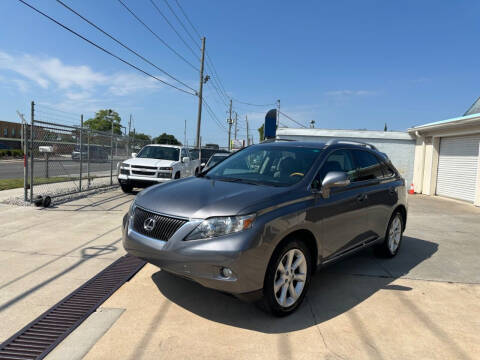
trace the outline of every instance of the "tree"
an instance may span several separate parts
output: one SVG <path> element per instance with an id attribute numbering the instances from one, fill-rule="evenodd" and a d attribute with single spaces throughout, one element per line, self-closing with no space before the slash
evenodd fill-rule
<path id="1" fill-rule="evenodd" d="M 387 123 L 385 123 L 384 128 L 385 133 L 388 129 L 387 126 Z"/>
<path id="2" fill-rule="evenodd" d="M 142 133 L 135 133 L 135 139 L 147 142 L 147 141 L 151 141 L 151 137 L 149 135 Z M 130 137 L 132 137 L 134 136 L 134 132 L 132 130 L 130 133 Z"/>
<path id="3" fill-rule="evenodd" d="M 258 142 L 262 142 L 264 139 L 264 124 L 261 124 L 263 125 L 259 128 L 258 129 L 260 141 Z"/>
<path id="4" fill-rule="evenodd" d="M 175 137 L 174 135 L 164 133 L 159 136 L 154 138 L 153 139 L 153 143 L 158 144 L 163 144 L 178 145 L 182 145 Z"/>
<path id="5" fill-rule="evenodd" d="M 110 109 L 104 109 L 97 111 L 94 118 L 92 118 L 85 121 L 83 124 L 93 130 L 101 131 L 106 132 L 110 132 L 112 128 L 112 119 L 113 121 L 113 125 L 114 133 L 118 135 L 122 134 L 120 125 L 121 119 L 117 112 Z"/>

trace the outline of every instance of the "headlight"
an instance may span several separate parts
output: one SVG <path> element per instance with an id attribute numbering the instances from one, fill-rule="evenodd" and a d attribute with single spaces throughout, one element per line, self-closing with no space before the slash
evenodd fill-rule
<path id="1" fill-rule="evenodd" d="M 203 221 L 185 238 L 188 240 L 205 239 L 225 235 L 242 231 L 250 228 L 255 218 L 255 214 L 249 214 L 251 215 L 224 217 L 214 217 Z"/>
<path id="2" fill-rule="evenodd" d="M 159 170 L 170 171 L 174 170 L 173 169 L 172 167 L 159 167 Z"/>
<path id="3" fill-rule="evenodd" d="M 123 162 L 121 164 L 120 162 L 120 167 L 123 168 L 128 168 L 131 166 L 127 163 Z"/>
<path id="4" fill-rule="evenodd" d="M 128 212 L 129 217 L 132 217 L 134 214 L 136 207 L 136 197 L 131 204 Z"/>

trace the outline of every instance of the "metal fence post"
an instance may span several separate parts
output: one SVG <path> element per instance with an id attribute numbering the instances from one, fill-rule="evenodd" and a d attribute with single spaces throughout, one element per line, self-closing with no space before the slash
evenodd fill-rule
<path id="1" fill-rule="evenodd" d="M 33 201 L 33 191 L 34 183 L 33 185 L 34 173 L 34 158 L 33 151 L 34 147 L 33 143 L 34 135 L 34 101 L 32 101 L 31 104 L 31 120 L 30 141 L 30 164 L 31 168 L 30 175 L 30 203 L 34 202 Z"/>
<path id="2" fill-rule="evenodd" d="M 24 154 L 24 201 L 26 202 L 28 198 L 28 148 L 27 131 L 28 127 L 26 122 L 22 118 L 22 133 L 23 141 L 22 146 Z"/>
<path id="3" fill-rule="evenodd" d="M 87 134 L 87 189 L 91 188 L 90 187 L 90 135 L 91 137 L 90 133 L 91 133 L 90 129 L 88 129 Z"/>
<path id="4" fill-rule="evenodd" d="M 111 151 L 110 168 L 110 184 L 112 187 L 113 183 L 113 145 L 114 127 L 113 121 L 112 119 L 111 136 Z"/>
<path id="5" fill-rule="evenodd" d="M 82 190 L 82 180 L 83 174 L 82 170 L 83 162 L 83 143 L 82 139 L 83 129 L 83 113 L 80 118 L 81 121 L 79 133 L 80 153 L 79 176 L 79 192 L 83 191 Z"/>

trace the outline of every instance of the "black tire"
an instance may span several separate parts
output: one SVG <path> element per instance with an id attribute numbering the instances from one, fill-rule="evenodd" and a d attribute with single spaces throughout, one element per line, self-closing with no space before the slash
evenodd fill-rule
<path id="1" fill-rule="evenodd" d="M 180 172 L 177 172 L 174 177 L 174 179 L 180 179 Z"/>
<path id="2" fill-rule="evenodd" d="M 404 224 L 404 219 L 402 214 L 400 211 L 396 211 L 390 218 L 384 238 L 382 242 L 375 246 L 375 254 L 380 257 L 392 258 L 397 254 L 401 246 L 403 238 Z M 397 218 L 400 222 L 400 238 L 396 246 L 393 251 L 390 244 L 390 232 Z"/>
<path id="3" fill-rule="evenodd" d="M 310 282 L 312 270 L 312 261 L 310 252 L 307 246 L 301 241 L 294 239 L 292 239 L 285 243 L 275 250 L 269 263 L 265 277 L 263 292 L 263 298 L 260 304 L 263 309 L 278 317 L 282 317 L 293 313 L 301 304 L 308 290 Z M 274 288 L 274 284 L 277 273 L 277 269 L 280 262 L 287 253 L 288 251 L 296 249 L 302 252 L 306 261 L 305 281 L 302 292 L 293 304 L 287 307 L 281 306 L 277 300 Z M 282 291 L 280 289 L 277 294 Z"/>
<path id="4" fill-rule="evenodd" d="M 131 193 L 133 189 L 133 186 L 129 184 L 120 184 L 121 188 L 124 193 Z"/>

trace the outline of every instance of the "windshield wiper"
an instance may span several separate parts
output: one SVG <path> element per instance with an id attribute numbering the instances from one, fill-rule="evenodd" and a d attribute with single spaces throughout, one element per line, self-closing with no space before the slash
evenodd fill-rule
<path id="1" fill-rule="evenodd" d="M 218 178 L 215 180 L 230 182 L 235 182 L 248 184 L 255 185 L 260 185 L 260 183 L 250 180 L 238 178 Z"/>

